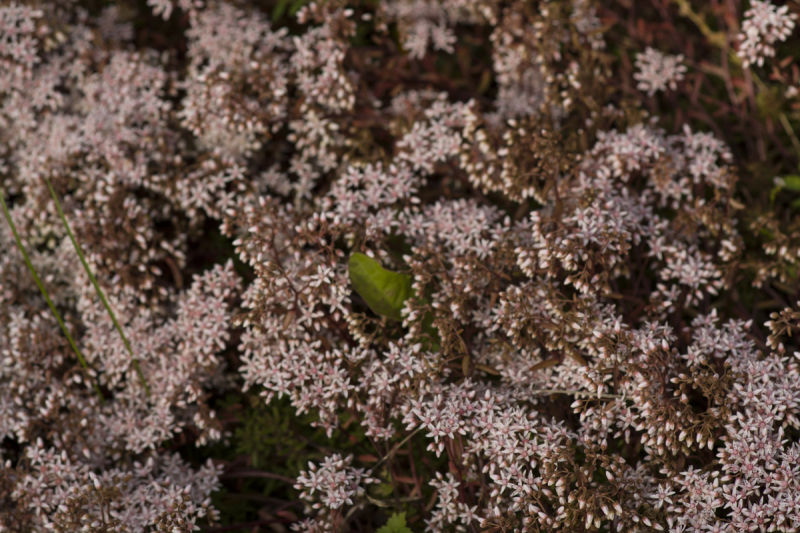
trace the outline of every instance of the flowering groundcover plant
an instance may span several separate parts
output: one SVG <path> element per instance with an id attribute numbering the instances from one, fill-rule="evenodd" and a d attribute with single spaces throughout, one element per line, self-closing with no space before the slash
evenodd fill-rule
<path id="1" fill-rule="evenodd" d="M 793 35 L 800 5 L 775 1 L 411 0 L 363 1 L 34 0 L 0 2 L 0 192 L 7 223 L 0 232 L 0 532 L 357 532 L 794 532 L 800 530 L 800 177 L 799 48 Z"/>

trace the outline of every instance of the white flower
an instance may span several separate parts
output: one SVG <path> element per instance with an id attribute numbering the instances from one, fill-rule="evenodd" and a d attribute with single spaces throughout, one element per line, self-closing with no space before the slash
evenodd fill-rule
<path id="1" fill-rule="evenodd" d="M 744 15 L 744 20 L 742 24 L 742 30 L 739 36 L 740 44 L 737 54 L 742 60 L 745 67 L 755 64 L 762 67 L 766 57 L 775 57 L 774 45 L 787 39 L 794 29 L 797 15 L 789 12 L 787 5 L 777 7 L 767 0 L 752 0 L 750 9 Z"/>
<path id="2" fill-rule="evenodd" d="M 684 55 L 666 55 L 655 49 L 648 47 L 644 53 L 637 54 L 636 61 L 637 72 L 633 76 L 638 81 L 637 88 L 648 93 L 649 97 L 659 91 L 675 90 L 679 81 L 683 80 L 687 69 L 682 63 Z"/>

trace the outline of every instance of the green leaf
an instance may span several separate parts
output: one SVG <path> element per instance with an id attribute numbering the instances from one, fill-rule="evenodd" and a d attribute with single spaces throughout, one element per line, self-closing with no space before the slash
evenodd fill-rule
<path id="1" fill-rule="evenodd" d="M 113 310 L 107 300 L 103 291 L 93 273 L 75 237 L 67 221 L 57 194 L 50 181 L 45 174 L 44 179 L 53 199 L 60 218 L 87 275 L 94 286 L 97 294 L 104 306 L 120 336 L 132 360 L 132 365 L 136 371 L 141 381 L 147 397 L 150 398 L 150 389 L 136 357 L 129 342 L 120 325 Z"/>
<path id="2" fill-rule="evenodd" d="M 800 192 L 800 175 L 790 175 L 782 177 L 783 187 L 788 190 L 795 192 Z"/>
<path id="3" fill-rule="evenodd" d="M 0 205 L 7 221 L 11 229 L 18 248 L 23 257 L 25 263 L 41 293 L 52 312 L 79 361 L 84 370 L 88 370 L 89 367 L 84 357 L 71 335 L 69 330 L 64 323 L 58 311 L 50 298 L 49 294 L 38 275 L 36 270 L 31 261 L 26 249 L 18 232 L 4 198 L 5 191 L 0 189 Z M 93 385 L 101 404 L 105 403 L 103 394 L 96 382 Z"/>
<path id="4" fill-rule="evenodd" d="M 783 187 L 780 185 L 776 185 L 771 191 L 769 199 L 770 199 L 770 209 L 774 209 L 774 206 L 777 195 L 782 189 Z"/>
<path id="5" fill-rule="evenodd" d="M 372 489 L 373 495 L 382 498 L 387 498 L 393 494 L 394 490 L 394 487 L 391 483 L 385 482 L 379 484 Z"/>
<path id="6" fill-rule="evenodd" d="M 412 533 L 406 524 L 406 512 L 394 513 L 388 520 L 387 524 L 378 529 L 376 533 Z"/>
<path id="7" fill-rule="evenodd" d="M 271 18 L 273 23 L 278 22 L 282 18 L 286 11 L 289 6 L 289 0 L 279 0 L 275 5 L 273 9 Z"/>
<path id="8" fill-rule="evenodd" d="M 354 290 L 361 296 L 372 311 L 381 316 L 387 317 L 398 321 L 402 321 L 402 311 L 406 299 L 412 295 L 412 278 L 405 274 L 393 272 L 385 269 L 375 260 L 361 253 L 355 253 L 350 256 L 349 263 L 349 277 Z"/>

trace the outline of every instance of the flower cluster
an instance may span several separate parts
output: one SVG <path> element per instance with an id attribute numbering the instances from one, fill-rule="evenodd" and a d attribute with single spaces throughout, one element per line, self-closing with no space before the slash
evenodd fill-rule
<path id="1" fill-rule="evenodd" d="M 754 64 L 762 66 L 766 58 L 775 57 L 775 43 L 786 41 L 794 29 L 797 18 L 797 14 L 789 12 L 789 7 L 785 5 L 777 7 L 768 0 L 752 0 L 750 9 L 745 13 L 740 36 L 740 44 L 737 52 L 745 67 Z"/>
<path id="2" fill-rule="evenodd" d="M 687 69 L 683 62 L 683 55 L 672 56 L 664 54 L 649 46 L 645 52 L 637 55 L 636 60 L 637 71 L 634 76 L 638 83 L 637 88 L 651 96 L 660 91 L 673 90 L 677 89 L 677 83 L 683 80 Z"/>
<path id="3" fill-rule="evenodd" d="M 775 45 L 789 38 L 797 17 L 787 8 L 753 0 L 742 25 L 740 63 L 711 66 L 700 54 L 731 41 L 687 4 L 681 9 L 709 40 L 670 56 L 664 29 L 643 36 L 627 8 L 586 0 L 393 0 L 386 2 L 272 2 L 272 13 L 233 0 L 149 0 L 99 8 L 92 2 L 11 3 L 0 8 L 0 188 L 14 231 L 0 230 L 0 531 L 187 532 L 220 518 L 227 506 L 211 504 L 216 490 L 256 505 L 257 524 L 310 532 L 376 531 L 390 509 L 406 511 L 410 529 L 434 533 L 458 531 L 792 532 L 800 529 L 800 305 L 796 288 L 800 259 L 800 222 L 783 194 L 800 191 L 800 177 L 777 179 L 765 212 L 753 207 L 758 196 L 738 179 L 790 154 L 798 142 L 783 93 L 767 83 L 800 84 L 800 72 L 784 57 L 756 93 L 748 67 L 776 54 Z M 713 121 L 731 109 L 744 121 L 743 106 L 767 117 L 742 141 Z M 243 452 L 243 433 L 265 447 L 280 432 L 266 466 Z M 659 120 L 658 91 L 687 106 Z M 104 296 L 100 299 L 63 221 L 68 221 Z M 250 432 L 250 407 L 270 410 L 269 423 Z M 720 86 L 735 102 L 721 103 L 704 93 Z M 665 19 L 675 15 L 666 1 L 660 4 Z M 766 145 L 785 134 L 790 145 Z"/>
<path id="4" fill-rule="evenodd" d="M 145 464 L 137 462 L 125 466 L 117 465 L 104 469 L 99 475 L 94 472 L 93 464 L 103 459 L 84 449 L 85 461 L 73 462 L 61 443 L 56 442 L 56 448 L 47 448 L 40 439 L 25 452 L 28 471 L 17 471 L 18 478 L 12 497 L 34 514 L 34 528 L 66 533 L 76 531 L 142 531 L 162 519 L 165 515 L 177 512 L 179 519 L 172 517 L 174 531 L 188 532 L 193 530 L 197 520 L 210 514 L 212 519 L 217 512 L 210 504 L 209 494 L 219 487 L 216 479 L 219 472 L 210 462 L 198 471 L 192 471 L 177 455 L 149 458 Z"/>
<path id="5" fill-rule="evenodd" d="M 378 482 L 373 478 L 369 477 L 369 472 L 351 467 L 352 457 L 343 458 L 337 454 L 326 458 L 320 466 L 309 462 L 309 471 L 301 472 L 298 478 L 296 488 L 303 490 L 301 497 L 309 501 L 321 500 L 312 506 L 317 509 L 325 507 L 331 510 L 337 510 L 345 504 L 353 505 L 353 498 L 358 498 L 366 492 L 361 485 Z"/>

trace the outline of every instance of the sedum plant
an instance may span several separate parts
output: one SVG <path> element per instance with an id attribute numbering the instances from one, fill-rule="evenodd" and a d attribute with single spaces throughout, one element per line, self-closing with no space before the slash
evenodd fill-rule
<path id="1" fill-rule="evenodd" d="M 800 298 L 797 273 L 800 244 L 795 181 L 800 150 L 794 37 L 798 6 L 770 1 L 741 2 L 542 0 L 431 0 L 264 2 L 174 0 L 42 2 L 0 3 L 0 192 L 9 227 L 0 232 L 0 532 L 373 531 L 479 532 L 792 532 L 800 528 Z"/>

